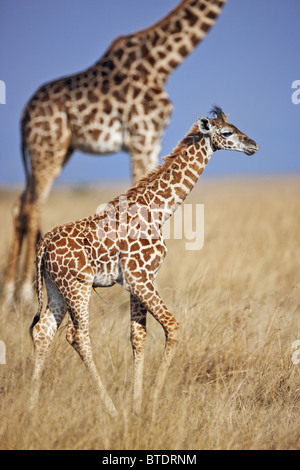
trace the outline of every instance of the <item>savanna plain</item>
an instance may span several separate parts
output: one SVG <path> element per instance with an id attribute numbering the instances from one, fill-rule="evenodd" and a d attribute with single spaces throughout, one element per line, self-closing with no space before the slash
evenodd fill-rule
<path id="1" fill-rule="evenodd" d="M 28 331 L 37 307 L 36 299 L 26 309 L 17 298 L 11 310 L 6 309 L 0 298 L 0 339 L 6 346 L 6 364 L 0 364 L 0 449 L 127 449 L 168 450 L 229 449 L 300 449 L 300 345 L 294 342 L 300 339 L 300 176 L 279 176 L 270 178 L 201 179 L 187 199 L 186 204 L 204 204 L 204 245 L 200 251 L 186 250 L 186 239 L 167 239 L 168 254 L 156 281 L 158 292 L 181 325 L 181 338 L 161 395 L 155 419 L 151 418 L 151 402 L 155 375 L 164 346 L 164 332 L 149 314 L 145 360 L 143 406 L 141 416 L 135 416 L 132 411 L 132 355 L 129 333 L 129 294 L 119 286 L 93 291 L 90 306 L 90 332 L 95 362 L 102 378 L 119 412 L 119 418 L 111 419 L 104 411 L 88 374 L 76 353 L 65 340 L 66 320 L 58 331 L 45 365 L 39 404 L 32 414 L 28 409 L 33 361 L 33 349 Z M 98 187 L 55 188 L 43 212 L 43 232 L 57 225 L 94 213 L 100 203 L 107 202 L 120 192 L 120 186 Z M 11 208 L 18 192 L 3 187 L 0 191 L 0 271 L 2 285 L 12 228 Z"/>

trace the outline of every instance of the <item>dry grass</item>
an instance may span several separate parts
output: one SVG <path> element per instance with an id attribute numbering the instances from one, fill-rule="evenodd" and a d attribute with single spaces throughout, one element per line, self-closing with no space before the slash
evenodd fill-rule
<path id="1" fill-rule="evenodd" d="M 35 305 L 25 311 L 17 302 L 11 313 L 0 308 L 0 340 L 5 341 L 7 349 L 7 365 L 0 365 L 0 449 L 213 449 L 300 449 L 300 365 L 292 365 L 292 342 L 300 338 L 300 301 L 299 297 L 300 257 L 300 186 L 297 177 L 276 180 L 201 181 L 186 202 L 205 203 L 205 243 L 201 252 L 185 251 L 185 240 L 169 240 L 167 258 L 157 278 L 158 291 L 181 324 L 181 340 L 161 397 L 157 422 L 151 423 L 149 402 L 153 381 L 164 343 L 163 332 L 153 319 L 149 318 L 145 365 L 143 414 L 136 418 L 131 414 L 132 362 L 129 334 L 129 295 L 118 286 L 99 290 L 101 298 L 93 292 L 90 309 L 90 328 L 95 360 L 103 379 L 121 415 L 113 421 L 104 413 L 87 373 L 76 354 L 65 340 L 65 327 L 58 333 L 45 368 L 39 406 L 34 415 L 29 415 L 27 406 L 29 393 L 33 351 L 27 330 L 35 313 Z M 117 194 L 118 190 L 55 190 L 45 210 L 43 226 L 45 230 L 65 221 L 77 219 L 94 211 L 98 204 Z M 3 190 L 0 195 L 0 256 L 2 273 L 5 265 L 11 230 L 10 208 L 15 195 Z"/>

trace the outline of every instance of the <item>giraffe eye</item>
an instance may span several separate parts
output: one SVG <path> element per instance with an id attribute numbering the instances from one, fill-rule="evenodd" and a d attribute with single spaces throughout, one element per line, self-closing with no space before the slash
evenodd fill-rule
<path id="1" fill-rule="evenodd" d="M 226 138 L 230 137 L 232 134 L 232 132 L 228 131 L 224 131 L 226 132 L 222 132 L 221 135 Z"/>

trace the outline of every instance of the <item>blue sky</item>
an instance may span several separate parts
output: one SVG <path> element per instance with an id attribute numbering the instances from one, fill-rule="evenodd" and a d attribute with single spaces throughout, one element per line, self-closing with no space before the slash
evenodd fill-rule
<path id="1" fill-rule="evenodd" d="M 296 173 L 300 171 L 300 104 L 292 104 L 292 83 L 300 78 L 299 48 L 300 44 L 300 0 L 228 0 L 226 7 L 214 27 L 206 38 L 171 76 L 167 85 L 167 90 L 174 105 L 172 118 L 164 136 L 161 156 L 168 154 L 190 127 L 197 116 L 206 116 L 213 103 L 221 105 L 226 113 L 230 113 L 229 120 L 260 144 L 260 151 L 252 158 L 240 153 L 220 151 L 214 156 L 204 174 L 208 176 L 219 176 L 285 173 Z M 91 65 L 99 59 L 116 36 L 133 32 L 148 26 L 160 19 L 178 4 L 178 0 L 61 0 L 0 0 L 0 79 L 6 83 L 6 104 L 0 104 L 0 184 L 19 184 L 25 180 L 20 151 L 19 121 L 22 109 L 29 98 L 41 84 L 50 80 L 79 71 Z M 76 151 L 57 182 L 83 184 L 90 182 L 130 179 L 129 157 L 126 153 L 104 156 L 90 156 Z"/>

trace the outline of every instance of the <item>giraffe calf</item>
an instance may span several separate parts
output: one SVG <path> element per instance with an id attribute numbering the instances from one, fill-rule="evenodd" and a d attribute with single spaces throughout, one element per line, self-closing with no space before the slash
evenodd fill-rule
<path id="1" fill-rule="evenodd" d="M 107 287 L 119 283 L 130 293 L 131 335 L 134 363 L 134 410 L 139 413 L 142 402 L 142 383 L 146 329 L 146 316 L 148 311 L 161 325 L 166 335 L 165 349 L 155 382 L 153 395 L 154 410 L 178 341 L 179 333 L 178 323 L 159 296 L 154 284 L 155 278 L 167 252 L 161 231 L 162 225 L 183 201 L 194 186 L 214 152 L 219 149 L 234 150 L 251 155 L 258 150 L 257 144 L 227 121 L 227 117 L 219 107 L 213 109 L 213 118 L 199 118 L 188 133 L 161 165 L 124 194 L 90 217 L 55 228 L 40 241 L 37 252 L 37 288 L 39 308 L 31 327 L 31 332 L 36 352 L 34 379 L 33 403 L 37 400 L 42 368 L 46 353 L 66 313 L 69 317 L 67 339 L 79 355 L 92 376 L 107 411 L 113 416 L 117 415 L 116 409 L 104 387 L 93 360 L 89 336 L 88 315 L 88 306 L 92 287 Z M 43 312 L 43 278 L 46 285 L 48 300 L 47 307 Z"/>

